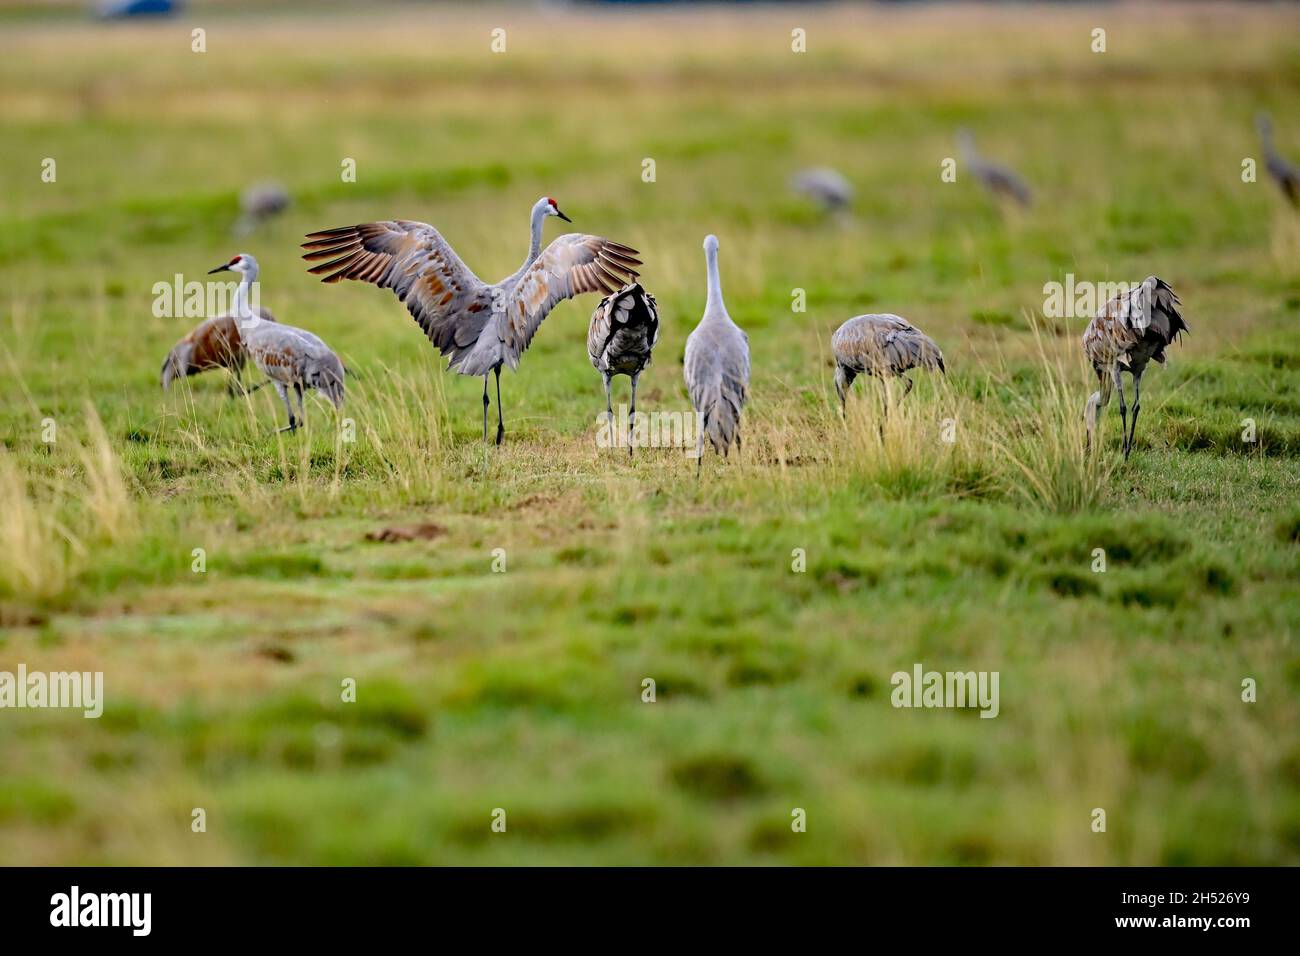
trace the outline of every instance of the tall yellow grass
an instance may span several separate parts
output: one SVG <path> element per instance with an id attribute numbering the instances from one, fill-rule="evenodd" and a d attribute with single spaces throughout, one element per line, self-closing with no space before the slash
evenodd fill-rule
<path id="1" fill-rule="evenodd" d="M 0 578 L 0 595 L 25 600 L 48 599 L 64 592 L 96 548 L 122 540 L 130 535 L 134 526 L 135 508 L 120 461 L 93 406 L 86 405 L 85 438 L 67 437 L 64 431 L 53 445 L 51 455 L 65 455 L 80 466 L 69 475 L 43 479 L 26 474 L 9 453 L 0 448 Z M 70 442 L 71 452 L 61 452 L 60 442 Z"/>
<path id="2" fill-rule="evenodd" d="M 1101 414 L 1091 450 L 1087 449 L 1087 432 L 1083 412 L 1091 381 L 1095 380 L 1077 352 L 1050 348 L 1040 324 L 1031 319 L 1039 360 L 1038 375 L 1007 390 L 1013 397 L 999 412 L 986 417 L 986 444 L 997 467 L 999 488 L 1009 498 L 1053 512 L 1070 513 L 1090 508 L 1100 502 L 1119 460 L 1103 446 L 1105 414 Z"/>

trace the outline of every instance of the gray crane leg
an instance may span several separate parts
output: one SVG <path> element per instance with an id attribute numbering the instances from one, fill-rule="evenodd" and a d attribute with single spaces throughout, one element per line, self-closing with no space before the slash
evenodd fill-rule
<path id="1" fill-rule="evenodd" d="M 629 412 L 629 431 L 628 435 L 629 453 L 629 457 L 633 455 L 634 433 L 634 427 L 636 395 L 639 373 L 637 373 L 631 376 L 631 400 Z"/>
<path id="2" fill-rule="evenodd" d="M 505 431 L 503 422 L 500 389 L 500 374 L 501 368 L 499 364 L 495 368 L 496 388 L 497 394 L 496 398 L 498 411 L 498 427 L 496 437 L 496 444 L 499 445 L 502 443 Z"/>
<path id="3" fill-rule="evenodd" d="M 483 439 L 485 443 L 488 438 L 488 411 L 489 405 L 488 382 L 488 376 L 486 372 L 484 376 L 483 407 Z"/>
<path id="4" fill-rule="evenodd" d="M 288 395 L 288 390 L 283 384 L 276 382 L 275 387 L 286 409 L 289 420 L 289 426 L 279 429 L 280 432 L 292 432 L 298 427 Z"/>
<path id="5" fill-rule="evenodd" d="M 1132 409 L 1132 418 L 1127 443 L 1127 450 L 1126 455 L 1131 452 L 1133 448 L 1136 429 L 1136 424 L 1140 407 L 1140 384 L 1144 370 L 1134 373 L 1134 401 Z"/>
<path id="6" fill-rule="evenodd" d="M 1112 373 L 1114 388 L 1118 394 L 1119 408 L 1121 415 L 1121 421 L 1123 441 L 1123 452 L 1126 460 L 1129 452 L 1128 441 L 1128 432 L 1127 409 L 1122 383 L 1122 372 L 1120 367 L 1117 363 L 1113 369 Z"/>
<path id="7" fill-rule="evenodd" d="M 842 419 L 847 417 L 846 403 L 847 393 L 857 375 L 852 370 L 841 364 L 837 364 L 834 382 L 837 394 L 841 401 L 841 407 Z"/>
<path id="8" fill-rule="evenodd" d="M 1111 388 L 1110 381 L 1104 371 L 1098 370 L 1097 374 L 1099 385 L 1098 390 L 1090 396 L 1086 405 L 1084 414 L 1086 431 L 1085 446 L 1085 455 L 1090 454 L 1093 435 L 1100 417 L 1101 410 L 1109 404 Z"/>
<path id="9" fill-rule="evenodd" d="M 615 421 L 612 409 L 612 399 L 611 395 L 612 377 L 609 373 L 602 373 L 604 386 L 607 402 L 607 428 L 611 447 L 615 447 L 615 442 L 614 427 Z"/>
<path id="10" fill-rule="evenodd" d="M 301 384 L 295 384 L 294 388 L 298 406 L 298 420 L 300 424 L 305 424 L 304 390 Z"/>

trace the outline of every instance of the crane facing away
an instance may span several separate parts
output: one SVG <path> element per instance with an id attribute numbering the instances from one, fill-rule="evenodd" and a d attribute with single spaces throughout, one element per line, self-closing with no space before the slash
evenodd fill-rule
<path id="1" fill-rule="evenodd" d="M 849 319 L 838 328 L 831 338 L 832 353 L 836 363 L 834 383 L 844 413 L 847 391 L 857 376 L 865 374 L 884 379 L 886 375 L 901 377 L 906 384 L 904 394 L 911 391 L 914 382 L 903 374 L 914 367 L 936 369 L 942 373 L 946 371 L 941 351 L 933 340 L 899 316 L 891 314 L 866 314 Z"/>
<path id="2" fill-rule="evenodd" d="M 231 397 L 262 387 L 258 385 L 250 389 L 244 389 L 240 376 L 247 358 L 247 353 L 240 338 L 234 315 L 226 314 L 203 321 L 177 343 L 163 361 L 161 371 L 161 386 L 165 392 L 173 379 L 192 376 L 211 369 L 223 368 L 228 370 L 227 392 Z M 276 322 L 275 318 L 269 309 L 258 308 L 258 314 L 261 321 Z"/>
<path id="3" fill-rule="evenodd" d="M 529 252 L 519 270 L 493 284 L 483 282 L 466 265 L 433 226 L 416 221 L 383 221 L 325 230 L 306 236 L 304 260 L 329 260 L 308 270 L 329 284 L 350 278 L 393 290 L 436 348 L 449 358 L 449 367 L 464 375 L 483 376 L 484 441 L 487 440 L 489 372 L 496 376 L 498 418 L 497 445 L 505 436 L 500 396 L 500 374 L 503 363 L 514 369 L 544 319 L 560 301 L 590 292 L 612 293 L 637 276 L 636 267 L 642 265 L 634 249 L 603 237 L 573 233 L 562 235 L 541 250 L 543 220 L 553 216 L 569 221 L 552 198 L 543 197 L 531 208 Z"/>
<path id="4" fill-rule="evenodd" d="M 957 134 L 958 145 L 964 167 L 993 195 L 1010 198 L 1026 208 L 1032 204 L 1032 194 L 1027 184 L 1021 177 L 1008 167 L 991 162 L 983 158 L 976 148 L 973 136 L 968 129 L 960 129 Z"/>
<path id="5" fill-rule="evenodd" d="M 1167 283 L 1155 276 L 1149 276 L 1137 287 L 1120 293 L 1104 304 L 1085 329 L 1082 341 L 1084 351 L 1098 377 L 1099 389 L 1090 396 L 1085 407 L 1087 447 L 1091 446 L 1100 410 L 1109 404 L 1112 386 L 1118 392 L 1123 434 L 1123 451 L 1126 461 L 1132 449 L 1140 405 L 1140 384 L 1147 364 L 1152 359 L 1162 364 L 1166 361 L 1165 350 L 1180 334 L 1190 331 L 1179 310 L 1180 300 Z M 1134 383 L 1134 401 L 1131 428 L 1128 421 L 1121 375 L 1124 370 L 1130 372 Z"/>
<path id="6" fill-rule="evenodd" d="M 1256 118 L 1256 124 L 1261 140 L 1264 153 L 1266 170 L 1293 206 L 1300 207 L 1300 170 L 1280 155 L 1276 150 L 1273 140 L 1272 122 L 1269 116 L 1261 113 Z"/>
<path id="7" fill-rule="evenodd" d="M 274 385 L 288 413 L 289 425 L 279 431 L 295 431 L 304 421 L 303 392 L 312 388 L 322 392 L 337 409 L 341 408 L 344 396 L 344 366 L 335 353 L 316 335 L 300 328 L 262 320 L 253 314 L 248 304 L 251 286 L 259 276 L 259 265 L 252 255 L 241 254 L 209 271 L 209 275 L 231 270 L 241 276 L 233 311 L 240 340 L 257 367 Z M 289 398 L 291 388 L 297 397 L 298 413 L 296 419 Z"/>
<path id="8" fill-rule="evenodd" d="M 603 376 L 611 441 L 613 437 L 614 419 L 611 394 L 611 380 L 614 375 L 628 375 L 631 381 L 631 400 L 628 419 L 629 456 L 632 455 L 637 384 L 641 374 L 651 362 L 653 350 L 658 340 L 659 324 L 656 301 L 639 283 L 631 283 L 601 300 L 591 317 L 588 333 L 588 352 L 593 366 Z"/>
<path id="9" fill-rule="evenodd" d="M 747 335 L 730 317 L 723 302 L 718 265 L 719 244 L 716 236 L 708 235 L 704 241 L 707 271 L 708 295 L 703 317 L 687 339 L 684 360 L 684 380 L 699 421 L 697 445 L 697 478 L 700 472 L 706 435 L 717 452 L 726 457 L 731 444 L 741 445 L 739 430 L 741 411 L 747 399 L 750 374 L 750 359 Z"/>

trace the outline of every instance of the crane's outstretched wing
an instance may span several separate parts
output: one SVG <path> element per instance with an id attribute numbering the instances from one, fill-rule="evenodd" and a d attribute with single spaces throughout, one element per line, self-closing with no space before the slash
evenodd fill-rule
<path id="1" fill-rule="evenodd" d="M 598 236 L 573 233 L 560 236 L 551 243 L 524 273 L 505 303 L 505 316 L 501 331 L 506 359 L 513 369 L 543 320 L 560 301 L 582 294 L 596 292 L 613 293 L 638 275 L 636 268 L 642 264 L 635 249 Z"/>
<path id="2" fill-rule="evenodd" d="M 308 270 L 315 275 L 324 275 L 322 282 L 332 283 L 347 279 L 368 282 L 394 291 L 434 345 L 455 364 L 471 351 L 492 311 L 491 290 L 473 274 L 434 227 L 420 222 L 399 220 L 368 223 L 316 232 L 306 236 L 304 260 L 329 260 Z"/>

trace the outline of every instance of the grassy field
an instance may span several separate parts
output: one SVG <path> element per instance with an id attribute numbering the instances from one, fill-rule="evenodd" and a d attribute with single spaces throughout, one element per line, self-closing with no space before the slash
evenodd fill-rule
<path id="1" fill-rule="evenodd" d="M 1242 159 L 1260 156 L 1251 117 L 1271 110 L 1283 152 L 1300 159 L 1300 11 L 1284 8 L 793 10 L 616 13 L 386 8 L 364 17 L 253 13 L 197 5 L 185 20 L 108 27 L 10 10 L 0 41 L 0 505 L 0 669 L 103 671 L 106 703 L 99 721 L 68 710 L 0 711 L 0 863 L 303 863 L 1300 864 L 1300 219 L 1267 181 L 1243 183 Z M 641 411 L 687 409 L 680 357 L 704 304 L 703 235 L 717 233 L 728 309 L 750 335 L 754 372 L 742 455 L 695 464 L 676 450 L 601 451 L 594 438 L 604 394 L 584 351 L 593 296 L 557 308 L 504 388 L 507 443 L 482 445 L 480 382 L 448 374 L 392 294 L 355 283 L 325 287 L 306 274 L 297 245 L 309 230 L 392 217 L 434 222 L 481 277 L 510 273 L 525 254 L 529 205 L 554 195 L 576 226 L 638 247 L 664 323 L 655 363 L 641 380 Z M 194 320 L 153 317 L 153 284 L 194 278 L 241 250 L 261 259 L 263 305 L 330 341 L 349 365 L 347 443 L 326 402 L 308 399 L 308 430 L 288 437 L 272 390 L 231 402 L 215 373 L 161 394 L 161 357 Z M 1122 462 L 1114 403 L 1101 456 L 1084 461 L 1080 411 L 1093 383 L 1077 347 L 1084 321 L 1043 318 L 1045 282 L 1168 279 L 1193 331 L 1146 378 L 1136 452 Z M 846 317 L 895 310 L 922 326 L 946 351 L 948 378 L 919 380 L 882 429 L 868 382 L 840 421 L 831 384 L 828 336 Z M 924 668 L 1000 673 L 1000 715 L 891 707 L 892 673 Z M 959 125 L 1033 182 L 1040 201 L 1029 211 L 1000 208 L 967 179 L 939 180 Z M 840 167 L 860 196 L 851 223 L 827 223 L 785 184 L 806 163 Z M 240 188 L 264 177 L 286 181 L 296 201 L 289 213 L 247 240 L 230 238 Z M 367 534 L 426 521 L 444 530 L 431 540 L 375 542 Z M 191 53 L 191 28 L 205 28 L 207 53 Z M 507 52 L 490 52 L 492 28 L 506 29 Z M 794 27 L 807 30 L 807 53 L 790 51 Z M 1107 30 L 1107 53 L 1090 51 L 1095 27 Z"/>

